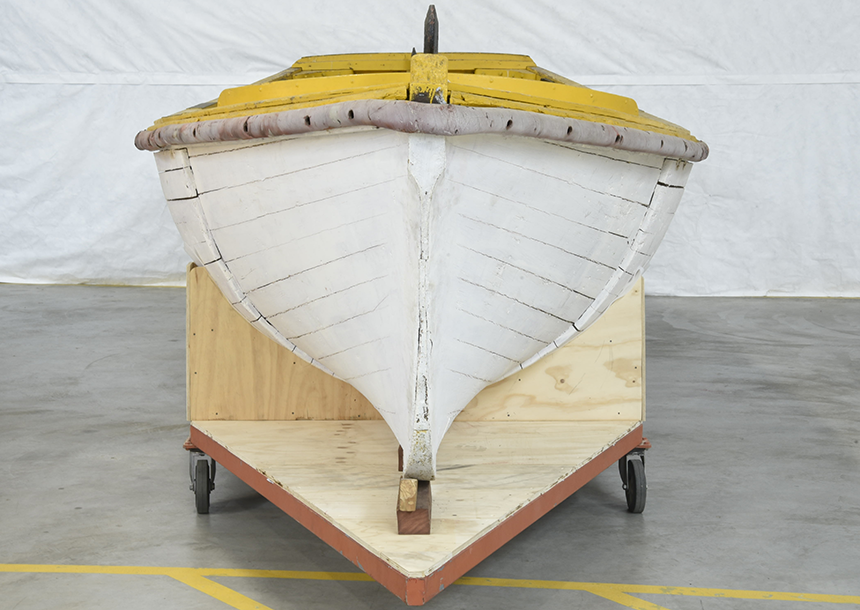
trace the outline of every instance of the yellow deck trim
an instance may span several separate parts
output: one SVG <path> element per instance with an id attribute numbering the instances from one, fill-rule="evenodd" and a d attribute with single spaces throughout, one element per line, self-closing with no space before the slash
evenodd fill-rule
<path id="1" fill-rule="evenodd" d="M 450 89 L 502 99 L 523 102 L 543 103 L 555 105 L 560 108 L 571 106 L 607 110 L 613 113 L 638 117 L 640 111 L 635 101 L 629 98 L 581 87 L 572 87 L 567 85 L 536 80 L 526 80 L 521 78 L 475 74 L 448 74 Z"/>
<path id="2" fill-rule="evenodd" d="M 289 68 L 253 84 L 224 90 L 215 104 L 203 104 L 157 120 L 150 130 L 163 126 L 321 106 L 341 101 L 368 99 L 404 100 L 416 98 L 411 92 L 427 88 L 429 82 L 426 70 L 412 70 L 414 62 L 435 61 L 441 65 L 447 62 L 447 73 L 433 74 L 432 80 L 450 103 L 459 105 L 510 108 L 661 133 L 696 141 L 687 130 L 640 111 L 635 101 L 629 98 L 590 89 L 539 67 L 528 56 L 517 55 L 469 53 L 451 53 L 435 55 L 400 53 L 379 53 L 312 56 L 300 59 Z"/>
<path id="3" fill-rule="evenodd" d="M 269 610 L 267 607 L 219 583 L 212 581 L 208 577 L 257 578 L 357 582 L 373 582 L 372 578 L 364 573 L 356 572 L 287 571 L 277 570 L 132 566 L 61 565 L 53 564 L 0 564 L 0 573 L 86 574 L 164 576 L 170 577 L 239 610 Z M 761 601 L 805 602 L 848 605 L 860 605 L 860 595 L 845 595 L 665 586 L 516 579 L 462 577 L 453 584 L 461 586 L 478 586 L 552 590 L 583 591 L 617 603 L 622 607 L 638 610 L 668 610 L 662 606 L 634 597 L 634 595 L 656 595 L 734 599 Z"/>
<path id="4" fill-rule="evenodd" d="M 410 73 L 373 73 L 358 75 L 354 74 L 313 78 L 305 78 L 275 81 L 263 84 L 226 89 L 218 97 L 218 107 L 222 108 L 265 101 L 276 101 L 278 105 L 290 105 L 289 99 L 310 95 L 319 95 L 321 100 L 326 96 L 338 95 L 371 88 L 385 88 L 397 85 L 407 85 L 410 81 Z"/>
<path id="5" fill-rule="evenodd" d="M 374 53 L 372 54 L 352 54 L 309 56 L 300 59 L 291 66 L 303 70 L 340 70 L 349 69 L 355 72 L 409 72 L 412 53 Z M 443 53 L 449 64 L 449 72 L 468 72 L 480 67 L 488 67 L 524 70 L 535 65 L 532 59 L 524 55 L 483 53 Z"/>

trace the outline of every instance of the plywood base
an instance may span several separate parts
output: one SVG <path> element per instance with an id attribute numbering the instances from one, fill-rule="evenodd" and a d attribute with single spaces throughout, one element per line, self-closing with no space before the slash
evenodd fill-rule
<path id="1" fill-rule="evenodd" d="M 642 439 L 641 421 L 591 422 L 455 422 L 439 450 L 439 476 L 433 484 L 433 530 L 428 536 L 398 536 L 394 507 L 397 500 L 400 476 L 396 461 L 397 442 L 384 422 L 321 421 L 239 422 L 214 421 L 192 422 L 191 439 L 194 444 L 305 526 L 410 605 L 423 604 L 640 443 Z"/>

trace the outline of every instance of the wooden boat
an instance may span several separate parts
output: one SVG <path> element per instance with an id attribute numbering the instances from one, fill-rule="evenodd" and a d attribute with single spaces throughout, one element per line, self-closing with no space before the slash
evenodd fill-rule
<path id="1" fill-rule="evenodd" d="M 634 100 L 589 89 L 536 66 L 529 56 L 430 52 L 305 57 L 285 71 L 251 85 L 223 91 L 218 99 L 161 119 L 136 137 L 137 148 L 154 151 L 164 193 L 189 255 L 207 271 L 234 308 L 261 332 L 323 370 L 352 384 L 374 405 L 392 429 L 404 451 L 404 477 L 430 481 L 436 474 L 435 453 L 455 417 L 481 389 L 535 362 L 588 327 L 642 274 L 664 235 L 682 195 L 692 163 L 707 157 L 708 148 L 684 129 L 640 111 Z"/>

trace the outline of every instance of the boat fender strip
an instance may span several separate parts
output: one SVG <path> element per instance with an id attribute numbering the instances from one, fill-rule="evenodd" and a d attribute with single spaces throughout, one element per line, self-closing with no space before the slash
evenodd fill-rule
<path id="1" fill-rule="evenodd" d="M 264 114 L 169 125 L 138 133 L 134 141 L 137 149 L 155 151 L 171 147 L 203 143 L 257 139 L 360 126 L 384 128 L 402 132 L 449 136 L 497 133 L 661 155 L 665 157 L 697 162 L 707 158 L 709 150 L 704 142 L 621 126 L 517 110 L 440 104 L 425 104 L 400 100 L 357 100 Z"/>

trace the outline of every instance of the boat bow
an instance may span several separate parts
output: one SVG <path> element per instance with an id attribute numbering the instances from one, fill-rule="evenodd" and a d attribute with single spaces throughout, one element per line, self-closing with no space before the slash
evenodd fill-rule
<path id="1" fill-rule="evenodd" d="M 670 223 L 693 162 L 707 158 L 708 147 L 680 127 L 641 112 L 633 99 L 593 91 L 541 69 L 525 56 L 466 54 L 381 54 L 305 57 L 289 69 L 253 85 L 224 91 L 219 99 L 164 118 L 135 137 L 137 148 L 155 151 L 164 193 L 190 256 L 207 270 L 231 303 L 257 329 L 315 365 L 357 387 L 386 419 L 404 450 L 405 476 L 425 480 L 434 479 L 438 446 L 456 416 L 482 388 L 518 371 L 572 338 L 599 317 L 643 272 Z"/>

